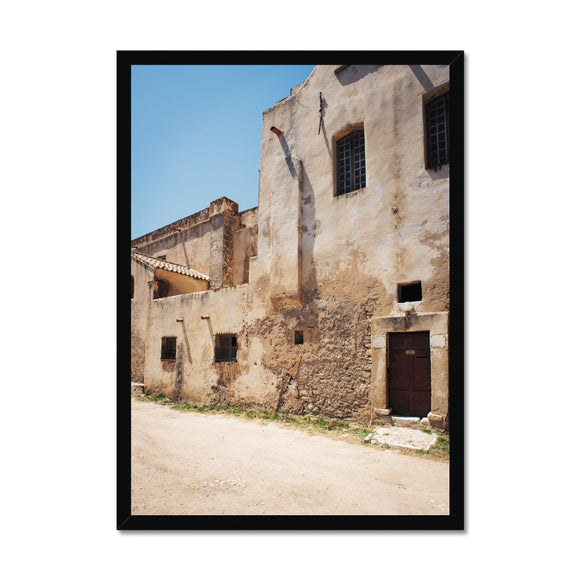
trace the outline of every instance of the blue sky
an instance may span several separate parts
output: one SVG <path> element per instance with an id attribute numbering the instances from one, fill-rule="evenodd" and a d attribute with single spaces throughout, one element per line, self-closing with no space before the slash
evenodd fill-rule
<path id="1" fill-rule="evenodd" d="M 238 203 L 241 211 L 258 205 L 258 183 L 260 163 L 262 112 L 290 94 L 290 89 L 306 80 L 315 65 L 133 65 L 131 82 L 131 138 L 132 142 L 131 181 L 131 237 L 136 238 L 207 207 L 211 201 L 226 196 Z"/>

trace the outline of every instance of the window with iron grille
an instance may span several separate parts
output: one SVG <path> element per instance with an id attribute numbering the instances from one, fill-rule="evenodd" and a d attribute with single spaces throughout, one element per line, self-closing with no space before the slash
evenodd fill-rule
<path id="1" fill-rule="evenodd" d="M 449 162 L 449 128 L 448 105 L 448 93 L 436 99 L 431 101 L 425 105 L 426 154 L 426 166 L 429 168 L 439 167 Z"/>
<path id="2" fill-rule="evenodd" d="M 337 143 L 337 196 L 366 187 L 365 141 L 364 143 L 364 130 L 360 130 L 352 133 L 341 139 Z"/>
<path id="3" fill-rule="evenodd" d="M 215 362 L 235 362 L 237 355 L 237 338 L 235 334 L 217 334 L 215 337 Z"/>
<path id="4" fill-rule="evenodd" d="M 161 341 L 161 360 L 176 360 L 176 337 L 162 337 Z"/>

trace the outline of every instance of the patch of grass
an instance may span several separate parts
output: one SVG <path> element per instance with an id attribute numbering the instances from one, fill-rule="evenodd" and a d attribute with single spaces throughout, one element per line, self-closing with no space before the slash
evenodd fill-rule
<path id="1" fill-rule="evenodd" d="M 450 454 L 449 437 L 447 434 L 439 434 L 435 443 L 429 450 L 415 450 L 415 454 L 423 455 L 428 457 L 440 461 L 449 461 Z"/>
<path id="2" fill-rule="evenodd" d="M 296 415 L 257 408 L 248 408 L 220 405 L 212 405 L 204 406 L 185 401 L 177 402 L 159 393 L 147 393 L 138 397 L 161 405 L 169 406 L 173 409 L 184 412 L 195 412 L 205 414 L 225 414 L 235 416 L 247 420 L 273 422 L 278 423 L 285 427 L 305 430 L 311 433 L 319 434 L 345 441 L 362 444 L 364 439 L 373 432 L 373 428 L 335 419 L 328 419 L 306 415 Z M 436 442 L 429 450 L 416 450 L 396 449 L 401 453 L 421 456 L 440 461 L 449 461 L 450 448 L 448 434 L 438 434 Z M 423 433 L 432 434 L 430 429 L 422 429 Z"/>
<path id="3" fill-rule="evenodd" d="M 353 427 L 350 429 L 350 433 L 363 439 L 373 432 L 373 429 L 364 427 Z"/>
<path id="4" fill-rule="evenodd" d="M 192 403 L 188 402 L 181 402 L 179 403 L 175 403 L 171 405 L 172 408 L 181 411 L 195 411 L 199 409 L 200 408 L 196 405 Z"/>
<path id="5" fill-rule="evenodd" d="M 450 450 L 449 438 L 447 435 L 437 436 L 437 440 L 431 449 L 434 450 L 449 454 Z"/>
<path id="6" fill-rule="evenodd" d="M 146 392 L 144 398 L 155 403 L 163 405 L 171 405 L 175 402 L 160 393 L 152 393 Z"/>
<path id="7" fill-rule="evenodd" d="M 245 408 L 232 406 L 214 405 L 204 406 L 185 401 L 177 402 L 159 393 L 147 392 L 138 399 L 144 399 L 162 405 L 169 406 L 173 409 L 183 412 L 194 412 L 206 414 L 226 414 L 249 420 L 279 423 L 290 428 L 298 428 L 317 433 L 352 441 L 360 444 L 366 436 L 371 433 L 372 429 L 356 424 L 334 419 L 290 414 L 256 408 Z"/>

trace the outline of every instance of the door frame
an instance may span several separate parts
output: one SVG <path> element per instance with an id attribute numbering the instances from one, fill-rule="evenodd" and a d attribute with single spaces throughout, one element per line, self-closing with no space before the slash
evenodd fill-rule
<path id="1" fill-rule="evenodd" d="M 372 363 L 370 396 L 371 414 L 371 422 L 388 411 L 388 403 L 387 396 L 389 387 L 387 370 L 389 362 L 388 343 L 388 333 L 429 331 L 430 335 L 431 398 L 431 411 L 428 416 L 430 423 L 435 427 L 446 428 L 448 413 L 449 372 L 448 363 L 448 312 L 436 312 L 434 313 L 416 313 L 412 315 L 401 315 L 381 317 L 374 317 L 371 321 L 371 355 Z"/>

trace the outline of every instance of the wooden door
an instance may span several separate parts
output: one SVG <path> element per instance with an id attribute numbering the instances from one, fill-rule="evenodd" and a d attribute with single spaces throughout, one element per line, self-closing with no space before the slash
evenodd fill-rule
<path id="1" fill-rule="evenodd" d="M 430 350 L 429 337 L 429 332 L 411 332 L 407 333 L 389 333 L 389 342 L 388 403 L 393 415 L 425 417 L 431 410 Z"/>

